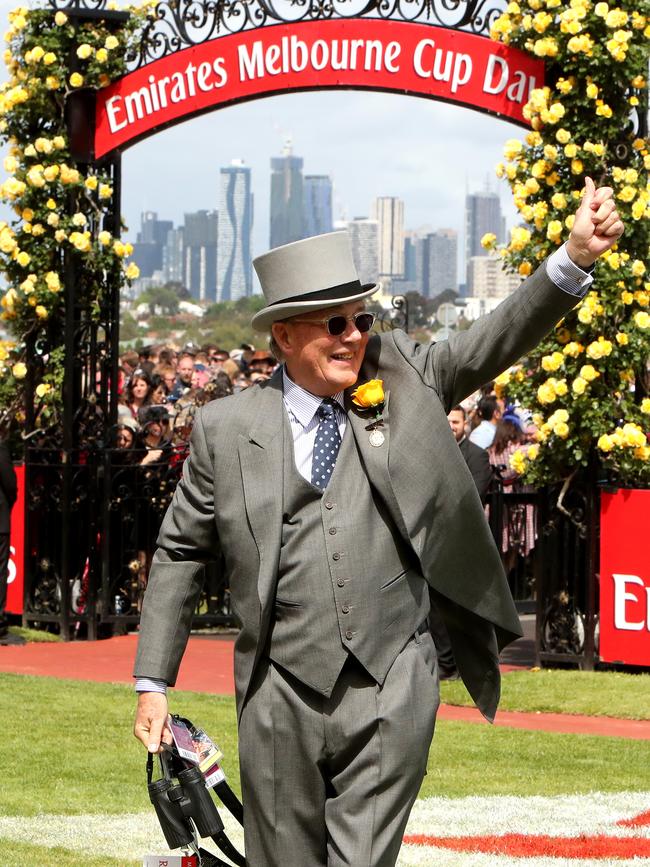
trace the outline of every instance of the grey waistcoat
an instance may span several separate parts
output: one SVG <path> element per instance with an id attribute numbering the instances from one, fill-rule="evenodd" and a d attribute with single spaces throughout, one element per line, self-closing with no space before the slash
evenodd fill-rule
<path id="1" fill-rule="evenodd" d="M 285 420 L 284 438 L 283 523 L 274 618 L 268 646 L 269 657 L 322 695 L 330 695 L 349 652 L 353 654 L 380 686 L 398 653 L 429 613 L 429 594 L 414 553 L 407 547 L 364 471 L 350 423 L 347 428 L 330 483 L 323 494 L 303 479 L 296 469 L 290 427 Z"/>

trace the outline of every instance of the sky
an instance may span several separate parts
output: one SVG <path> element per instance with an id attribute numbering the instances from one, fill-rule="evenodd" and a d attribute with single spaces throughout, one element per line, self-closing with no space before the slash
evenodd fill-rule
<path id="1" fill-rule="evenodd" d="M 270 157 L 281 155 L 285 140 L 292 138 L 293 154 L 304 157 L 304 173 L 330 175 L 334 183 L 334 218 L 368 216 L 372 199 L 379 195 L 401 197 L 405 204 L 405 229 L 450 227 L 459 231 L 459 245 L 462 251 L 465 194 L 490 187 L 499 192 L 509 226 L 516 217 L 507 185 L 495 178 L 494 167 L 501 159 L 505 140 L 522 135 L 522 129 L 501 119 L 450 104 L 395 94 L 343 90 L 289 94 L 260 99 L 212 112 L 163 131 L 124 151 L 122 212 L 128 228 L 127 237 L 135 241 L 142 210 L 156 211 L 160 219 L 170 219 L 179 226 L 185 212 L 218 208 L 219 169 L 240 158 L 252 169 L 254 200 L 253 255 L 257 255 L 269 248 Z M 4 21 L 16 1 L 0 0 L 0 15 Z"/>

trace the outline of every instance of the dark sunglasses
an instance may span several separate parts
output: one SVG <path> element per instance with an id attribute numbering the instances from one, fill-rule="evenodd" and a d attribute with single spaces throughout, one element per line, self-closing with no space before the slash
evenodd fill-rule
<path id="1" fill-rule="evenodd" d="M 329 334 L 333 336 L 340 336 L 345 332 L 349 321 L 353 322 L 356 329 L 361 333 L 365 333 L 369 332 L 373 325 L 375 320 L 375 314 L 366 312 L 360 312 L 348 317 L 341 314 L 337 314 L 325 319 L 318 320 L 296 319 L 292 319 L 291 322 L 323 326 L 325 325 Z"/>

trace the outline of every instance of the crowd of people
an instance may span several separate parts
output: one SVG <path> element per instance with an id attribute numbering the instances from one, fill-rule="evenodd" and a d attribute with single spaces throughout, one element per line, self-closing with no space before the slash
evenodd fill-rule
<path id="1" fill-rule="evenodd" d="M 236 393 L 269 378 L 277 364 L 270 351 L 243 344 L 238 349 L 227 351 L 213 344 L 199 346 L 189 343 L 178 350 L 167 345 L 152 345 L 123 353 L 120 358 L 120 372 L 118 418 L 112 445 L 121 452 L 122 462 L 144 464 L 165 462 L 185 455 L 196 409 L 210 401 Z"/>

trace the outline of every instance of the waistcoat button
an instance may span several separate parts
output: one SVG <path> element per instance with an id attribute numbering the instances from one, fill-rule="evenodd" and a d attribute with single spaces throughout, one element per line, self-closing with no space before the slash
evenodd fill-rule
<path id="1" fill-rule="evenodd" d="M 350 641 L 353 637 L 353 633 L 351 630 L 347 630 L 345 634 L 345 638 Z"/>
<path id="2" fill-rule="evenodd" d="M 343 605 L 341 609 L 342 613 L 346 614 L 349 613 L 350 609 L 351 608 L 347 605 Z"/>
<path id="3" fill-rule="evenodd" d="M 330 528 L 329 530 L 329 534 L 332 535 L 336 535 L 337 531 L 337 529 L 335 528 Z"/>
<path id="4" fill-rule="evenodd" d="M 332 559 L 336 561 L 337 561 L 340 559 L 341 555 L 340 553 L 336 552 L 332 555 Z"/>
<path id="5" fill-rule="evenodd" d="M 338 578 L 337 581 L 337 586 L 340 587 L 344 587 L 345 585 L 345 579 L 343 578 Z"/>
<path id="6" fill-rule="evenodd" d="M 325 503 L 325 508 L 329 510 L 333 509 L 334 505 L 333 503 L 328 501 L 328 502 Z"/>

